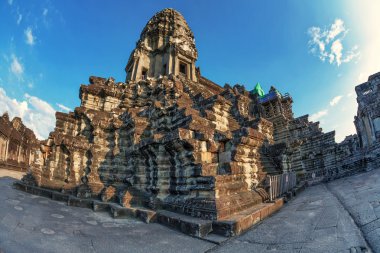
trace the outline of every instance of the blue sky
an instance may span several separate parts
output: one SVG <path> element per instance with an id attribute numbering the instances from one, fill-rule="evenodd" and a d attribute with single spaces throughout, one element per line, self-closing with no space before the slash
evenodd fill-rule
<path id="1" fill-rule="evenodd" d="M 320 121 L 324 131 L 337 130 L 336 140 L 340 141 L 347 135 L 355 132 L 353 123 L 356 107 L 354 87 L 367 80 L 370 74 L 380 71 L 380 14 L 380 0 L 349 0 L 325 1 L 277 0 L 255 1 L 251 0 L 231 1 L 212 0 L 208 1 L 196 0 L 192 1 L 156 0 L 134 1 L 67 0 L 63 1 L 37 0 L 0 0 L 0 113 L 7 111 L 13 116 L 21 116 L 27 126 L 32 128 L 40 138 L 46 138 L 54 126 L 54 114 L 56 110 L 65 112 L 79 106 L 78 92 L 80 84 L 87 84 L 89 76 L 115 77 L 119 82 L 125 79 L 124 68 L 144 26 L 156 12 L 168 7 L 174 8 L 182 13 L 194 33 L 199 56 L 197 63 L 204 76 L 219 84 L 244 84 L 250 91 L 258 81 L 267 92 L 272 84 L 284 93 L 288 92 L 292 95 L 295 116 L 309 114 L 313 121 Z"/>

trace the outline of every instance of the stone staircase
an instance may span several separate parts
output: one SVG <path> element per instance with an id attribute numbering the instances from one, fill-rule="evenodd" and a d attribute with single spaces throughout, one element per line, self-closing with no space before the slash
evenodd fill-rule
<path id="1" fill-rule="evenodd" d="M 24 191 L 28 193 L 45 197 L 58 201 L 66 202 L 68 206 L 73 206 L 92 209 L 95 212 L 109 212 L 114 219 L 132 218 L 136 218 L 141 220 L 146 223 L 158 223 L 186 234 L 192 236 L 218 244 L 222 243 L 230 237 L 238 235 L 249 229 L 254 225 L 280 209 L 284 202 L 282 198 L 270 203 L 262 203 L 254 205 L 252 207 L 243 209 L 243 211 L 238 211 L 233 214 L 217 220 L 206 220 L 165 210 L 152 210 L 140 207 L 123 207 L 116 203 L 104 202 L 93 199 L 81 199 L 68 194 L 61 193 L 56 191 L 35 186 L 31 186 L 26 184 L 21 181 L 14 182 L 14 188 Z"/>

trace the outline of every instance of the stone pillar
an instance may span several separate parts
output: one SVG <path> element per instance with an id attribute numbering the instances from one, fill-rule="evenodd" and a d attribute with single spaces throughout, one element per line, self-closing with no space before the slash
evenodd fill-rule
<path id="1" fill-rule="evenodd" d="M 174 63 L 173 50 L 174 49 L 170 48 L 168 57 L 167 68 L 167 72 L 166 70 L 167 75 L 169 75 L 174 72 L 174 67 L 173 65 Z"/>
<path id="2" fill-rule="evenodd" d="M 175 55 L 173 58 L 173 73 L 174 75 L 178 75 L 179 73 L 179 61 L 177 56 Z"/>
<path id="3" fill-rule="evenodd" d="M 21 143 L 18 147 L 17 156 L 17 162 L 20 163 L 21 157 L 22 148 L 22 144 Z"/>
<path id="4" fill-rule="evenodd" d="M 376 136 L 374 123 L 371 116 L 370 114 L 368 118 L 371 131 L 371 143 L 372 143 L 376 141 Z"/>
<path id="5" fill-rule="evenodd" d="M 137 71 L 139 63 L 139 58 L 135 59 L 134 60 L 133 67 L 132 69 L 131 80 L 136 80 L 137 75 Z"/>
<path id="6" fill-rule="evenodd" d="M 5 153 L 5 157 L 4 161 L 7 161 L 8 159 L 8 155 L 9 143 L 9 139 L 6 140 Z"/>
<path id="7" fill-rule="evenodd" d="M 0 134 L 0 161 L 4 160 L 5 154 L 5 149 L 4 151 L 5 147 L 5 140 Z"/>
<path id="8" fill-rule="evenodd" d="M 366 141 L 369 147 L 372 143 L 372 136 L 370 124 L 369 120 L 367 116 L 364 116 L 363 119 L 364 127 L 363 131 L 364 130 L 366 137 Z"/>
<path id="9" fill-rule="evenodd" d="M 159 77 L 162 72 L 163 65 L 162 62 L 162 56 L 158 54 L 155 57 L 154 67 L 154 71 L 153 75 L 155 78 Z"/>
<path id="10" fill-rule="evenodd" d="M 191 63 L 191 79 L 196 82 L 197 82 L 196 72 L 195 67 L 195 63 L 193 63 L 195 62 Z"/>

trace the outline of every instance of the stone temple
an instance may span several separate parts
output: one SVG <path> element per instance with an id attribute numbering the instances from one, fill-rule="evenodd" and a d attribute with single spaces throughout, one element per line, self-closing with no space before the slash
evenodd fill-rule
<path id="1" fill-rule="evenodd" d="M 19 117 L 14 117 L 11 121 L 7 112 L 0 116 L 0 168 L 7 168 L 20 171 L 26 171 L 29 166 L 34 160 L 35 151 L 39 146 L 39 142 L 31 129 L 27 128 Z"/>
<path id="2" fill-rule="evenodd" d="M 115 82 L 114 78 L 89 77 L 89 85 L 81 85 L 79 97 L 82 103 L 72 113 L 56 113 L 56 127 L 47 140 L 43 141 L 40 151 L 31 167 L 31 173 L 23 179 L 30 185 L 51 189 L 83 199 L 97 199 L 107 203 L 115 203 L 124 207 L 139 207 L 151 210 L 164 210 L 186 216 L 215 221 L 229 220 L 260 205 L 269 199 L 267 176 L 295 172 L 299 178 L 305 178 L 321 170 L 325 178 L 331 178 L 348 173 L 357 165 L 364 166 L 367 161 L 357 150 L 358 138 L 353 135 L 340 145 L 335 143 L 334 132 L 324 133 L 317 122 L 310 122 L 307 115 L 295 118 L 292 111 L 292 97 L 279 91 L 273 86 L 266 95 L 258 83 L 253 91 L 248 91 L 241 85 L 231 86 L 227 84 L 223 87 L 202 76 L 200 69 L 195 66 L 198 55 L 193 33 L 182 15 L 173 9 L 164 9 L 152 17 L 145 26 L 127 63 L 125 82 Z M 368 111 L 360 106 L 356 126 L 364 131 L 359 137 L 361 145 L 369 145 L 374 138 L 379 138 L 378 131 L 374 134 L 366 121 L 368 115 L 378 114 L 379 110 Z M 379 126 L 377 118 L 374 125 L 377 131 Z M 245 223 L 253 224 L 252 220 Z"/>

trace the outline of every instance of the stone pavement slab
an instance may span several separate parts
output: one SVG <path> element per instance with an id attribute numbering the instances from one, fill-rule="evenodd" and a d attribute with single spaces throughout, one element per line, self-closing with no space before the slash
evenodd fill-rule
<path id="1" fill-rule="evenodd" d="M 147 224 L 134 219 L 114 219 L 107 213 L 94 212 L 90 209 L 68 206 L 64 203 L 18 191 L 12 188 L 13 179 L 9 177 L 0 177 L 0 252 L 10 253 L 31 252 L 128 252 L 203 252 L 215 246 L 214 244 L 188 236 L 158 224 Z"/>
<path id="2" fill-rule="evenodd" d="M 334 181 L 328 184 L 328 188 L 335 194 L 342 204 L 349 212 L 357 224 L 360 228 L 371 247 L 374 252 L 380 252 L 380 208 L 380 170 L 376 169 L 369 172 L 363 173 Z"/>
<path id="3" fill-rule="evenodd" d="M 287 204 L 278 212 L 244 234 L 231 240 L 224 245 L 215 248 L 210 252 L 306 252 L 347 252 L 356 247 L 367 247 L 366 242 L 360 231 L 349 214 L 340 203 L 338 199 L 329 191 L 325 185 L 321 184 L 308 188 Z"/>
<path id="4" fill-rule="evenodd" d="M 16 171 L 14 170 L 10 170 L 2 168 L 0 168 L 0 178 L 3 177 L 11 177 L 17 179 L 21 179 L 25 174 L 25 172 Z"/>

